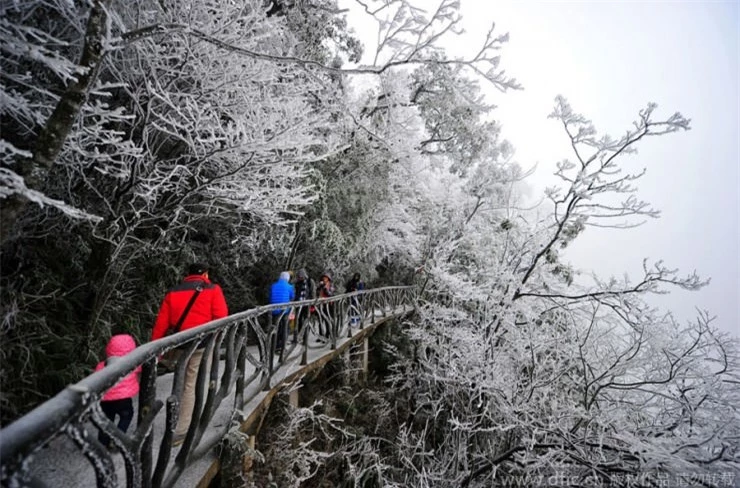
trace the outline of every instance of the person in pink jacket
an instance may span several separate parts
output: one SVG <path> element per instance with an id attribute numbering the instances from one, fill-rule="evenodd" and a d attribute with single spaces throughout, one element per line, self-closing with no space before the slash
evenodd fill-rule
<path id="1" fill-rule="evenodd" d="M 105 393 L 100 402 L 101 407 L 106 416 L 114 423 L 117 415 L 119 417 L 118 428 L 125 434 L 132 420 L 134 412 L 133 399 L 139 392 L 139 375 L 141 371 L 141 365 L 135 370 L 125 377 Z M 106 360 L 97 364 L 95 371 L 102 369 L 120 357 L 129 353 L 136 348 L 135 340 L 131 335 L 125 334 L 113 335 L 106 346 Z M 110 438 L 101 432 L 98 440 L 106 447 L 110 447 Z"/>

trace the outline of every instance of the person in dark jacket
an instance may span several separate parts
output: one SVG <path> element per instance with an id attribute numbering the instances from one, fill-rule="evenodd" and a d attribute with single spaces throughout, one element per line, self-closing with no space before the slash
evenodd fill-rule
<path id="1" fill-rule="evenodd" d="M 270 304 L 279 304 L 291 302 L 295 299 L 295 291 L 293 285 L 290 284 L 290 273 L 285 271 L 280 274 L 279 279 L 270 287 Z M 282 350 L 286 342 L 288 326 L 289 309 L 278 308 L 272 311 L 273 321 L 277 320 L 277 328 L 276 351 Z"/>
<path id="2" fill-rule="evenodd" d="M 296 301 L 313 300 L 316 295 L 316 286 L 313 280 L 308 275 L 305 269 L 299 269 L 296 275 L 295 290 L 295 297 Z M 298 312 L 296 319 L 296 334 L 303 330 L 303 329 L 308 323 L 310 315 L 310 306 L 302 306 Z"/>
<path id="3" fill-rule="evenodd" d="M 361 290 L 365 290 L 365 285 L 361 278 L 360 273 L 354 273 L 354 274 L 351 280 L 347 282 L 346 287 L 346 293 L 350 293 Z"/>
<path id="4" fill-rule="evenodd" d="M 319 324 L 320 334 L 327 338 L 331 336 L 330 329 L 331 322 L 330 318 L 334 310 L 333 304 L 322 304 L 322 311 L 324 312 L 319 314 Z M 317 290 L 318 298 L 328 298 L 334 296 L 336 290 L 329 272 L 326 272 L 321 275 Z"/>
<path id="5" fill-rule="evenodd" d="M 168 291 L 161 305 L 152 333 L 152 340 L 156 340 L 167 335 L 168 331 L 176 333 L 182 331 L 191 329 L 228 315 L 228 309 L 221 287 L 209 281 L 209 271 L 207 265 L 196 263 L 189 266 L 188 273 L 181 283 Z M 188 361 L 182 397 L 180 401 L 180 411 L 173 441 L 173 445 L 178 445 L 183 441 L 190 425 L 194 406 L 196 382 L 200 365 L 205 349 L 199 346 L 194 352 Z M 188 304 L 195 295 L 195 300 L 185 316 L 183 315 Z M 170 330 L 177 326 L 178 322 L 182 322 L 179 330 Z M 207 366 L 210 368 L 210 358 Z"/>
<path id="6" fill-rule="evenodd" d="M 365 289 L 365 285 L 361 278 L 360 273 L 354 273 L 352 279 L 345 285 L 346 293 L 351 293 Z M 357 325 L 360 321 L 360 297 L 352 297 L 351 301 L 350 318 L 350 325 Z"/>
<path id="7" fill-rule="evenodd" d="M 326 272 L 321 275 L 317 291 L 320 298 L 327 298 L 335 295 L 336 290 L 331 277 L 331 273 Z"/>

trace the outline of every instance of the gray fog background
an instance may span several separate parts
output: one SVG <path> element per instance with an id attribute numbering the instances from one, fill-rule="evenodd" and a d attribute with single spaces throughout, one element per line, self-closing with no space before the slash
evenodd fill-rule
<path id="1" fill-rule="evenodd" d="M 633 230 L 589 229 L 575 241 L 567 256 L 573 264 L 603 276 L 628 274 L 639 279 L 643 258 L 663 259 L 666 265 L 712 278 L 710 285 L 695 293 L 680 291 L 655 298 L 654 304 L 672 310 L 678 320 L 691 320 L 699 307 L 717 316 L 715 325 L 740 337 L 740 240 L 739 113 L 739 47 L 740 15 L 737 2 L 494 2 L 467 0 L 462 6 L 467 34 L 482 36 L 489 20 L 496 21 L 498 32 L 510 32 L 510 44 L 502 50 L 502 66 L 524 85 L 524 91 L 495 96 L 496 118 L 502 122 L 504 135 L 515 145 L 518 161 L 524 168 L 537 164 L 537 171 L 530 181 L 533 196 L 554 183 L 555 162 L 571 155 L 569 143 L 558 122 L 546 118 L 558 93 L 567 97 L 574 109 L 593 121 L 598 131 L 620 136 L 649 101 L 659 104 L 657 114 L 668 116 L 677 110 L 692 120 L 690 131 L 649 139 L 625 162 L 628 167 L 648 170 L 638 185 L 641 197 L 663 212 L 661 217 Z"/>

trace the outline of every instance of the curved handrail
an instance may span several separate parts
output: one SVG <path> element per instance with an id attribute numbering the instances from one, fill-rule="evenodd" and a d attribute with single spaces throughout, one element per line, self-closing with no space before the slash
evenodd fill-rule
<path id="1" fill-rule="evenodd" d="M 35 452 L 58 436 L 65 435 L 72 439 L 94 468 L 98 486 L 116 486 L 118 482 L 112 457 L 93 434 L 98 430 L 107 434 L 123 455 L 129 486 L 173 486 L 188 463 L 213 447 L 202 438 L 218 408 L 233 391 L 232 416 L 262 390 L 269 389 L 275 361 L 280 365 L 298 348 L 302 348 L 301 364 L 306 364 L 309 345 L 309 330 L 319 322 L 328 328 L 330 349 L 336 348 L 338 339 L 346 333 L 351 338 L 350 320 L 356 320 L 360 329 L 369 321 L 375 323 L 376 311 L 385 315 L 414 304 L 413 287 L 396 286 L 359 291 L 333 297 L 257 307 L 140 346 L 127 355 L 72 385 L 0 431 L 0 478 L 5 487 L 39 483 L 29 471 L 29 461 Z M 124 435 L 102 412 L 99 402 L 104 393 L 140 366 L 142 370 L 136 427 L 133 432 Z M 172 440 L 187 363 L 197 347 L 205 348 L 197 382 L 193 419 L 184 442 L 176 456 L 172 460 Z M 157 400 L 156 361 L 163 353 L 175 347 L 183 351 L 175 367 L 172 392 L 164 402 Z M 279 357 L 275 356 L 276 327 L 272 323 L 274 310 L 281 310 L 278 320 L 292 311 L 300 318 L 293 335 L 294 345 L 289 350 L 287 342 Z M 158 448 L 158 460 L 154 460 L 153 424 L 163 407 L 166 426 Z M 247 379 L 247 362 L 255 368 Z M 259 358 L 247 347 L 256 345 Z M 313 311 L 313 318 L 307 318 L 309 309 Z M 249 385 L 259 386 L 248 393 Z M 223 360 L 223 373 L 218 371 Z"/>

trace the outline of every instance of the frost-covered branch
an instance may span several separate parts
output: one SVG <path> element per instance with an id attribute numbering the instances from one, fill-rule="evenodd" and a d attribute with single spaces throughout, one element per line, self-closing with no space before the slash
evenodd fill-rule
<path id="1" fill-rule="evenodd" d="M 74 75 L 68 74 L 69 65 L 56 66 L 56 72 L 64 77 L 69 76 L 69 84 L 59 98 L 53 111 L 40 132 L 31 152 L 31 157 L 22 157 L 13 165 L 15 170 L 24 180 L 24 186 L 34 190 L 33 194 L 16 190 L 5 195 L 2 202 L 2 237 L 0 241 L 4 240 L 28 200 L 39 202 L 38 193 L 42 182 L 57 159 L 87 99 L 88 93 L 96 81 L 105 51 L 109 28 L 108 11 L 110 0 L 94 0 L 88 16 L 81 58 L 74 70 Z M 21 51 L 13 53 L 12 42 L 18 37 L 12 36 L 10 46 L 3 55 L 23 56 L 28 54 Z M 42 59 L 47 66 L 55 67 L 56 61 L 54 54 L 46 54 Z M 25 33 L 41 39 L 45 37 L 43 33 L 37 34 L 37 30 L 28 29 Z M 3 28 L 3 37 L 10 33 Z M 37 54 L 31 53 L 31 57 L 42 58 Z M 74 214 L 85 214 L 85 211 L 78 211 Z M 16 36 L 23 33 L 17 31 Z"/>
<path id="2" fill-rule="evenodd" d="M 556 99 L 556 106 L 550 117 L 561 121 L 568 136 L 580 165 L 579 167 L 567 160 L 558 164 L 557 175 L 568 184 L 563 195 L 559 189 L 548 189 L 547 195 L 554 205 L 554 221 L 551 236 L 534 257 L 522 278 L 522 285 L 526 284 L 538 266 L 541 259 L 549 253 L 557 243 L 566 244 L 586 225 L 594 225 L 614 227 L 625 227 L 631 224 L 615 224 L 603 220 L 618 217 L 627 219 L 637 216 L 657 217 L 658 213 L 645 202 L 635 197 L 636 188 L 629 184 L 644 174 L 622 175 L 622 169 L 617 164 L 617 158 L 635 151 L 635 145 L 645 136 L 656 136 L 689 129 L 689 120 L 677 113 L 664 120 L 653 120 L 653 113 L 656 107 L 653 103 L 640 112 L 633 128 L 620 138 L 616 140 L 606 136 L 596 140 L 596 131 L 592 123 L 580 114 L 575 113 L 565 99 L 559 95 Z M 628 194 L 627 198 L 618 206 L 611 205 L 608 200 L 619 194 Z M 583 154 L 583 148 L 591 149 L 592 153 L 588 155 Z"/>

